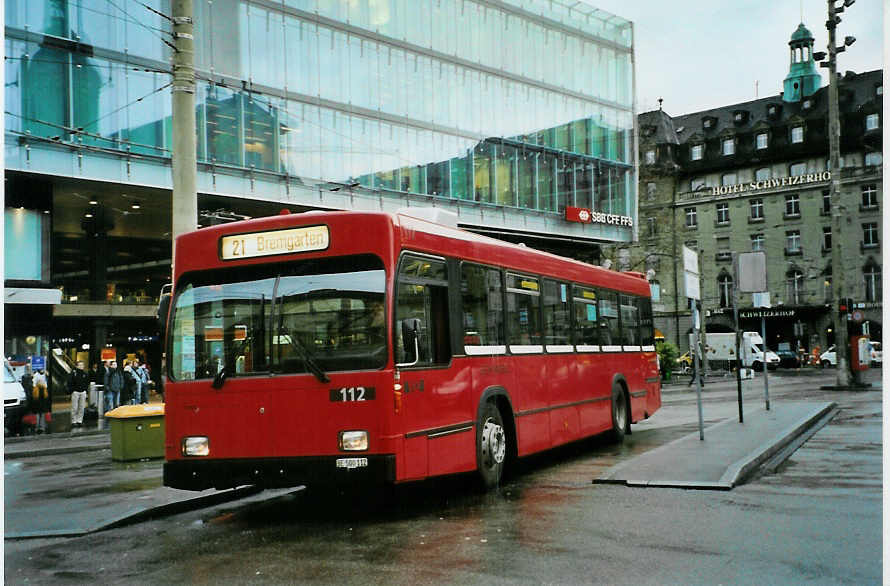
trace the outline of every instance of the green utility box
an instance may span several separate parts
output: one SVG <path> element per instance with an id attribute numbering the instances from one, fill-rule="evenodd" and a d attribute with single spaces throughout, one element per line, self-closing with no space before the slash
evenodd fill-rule
<path id="1" fill-rule="evenodd" d="M 164 404 L 146 404 L 144 405 L 128 405 L 119 407 L 109 412 L 104 416 L 110 420 L 112 460 L 117 461 L 129 461 L 150 458 L 164 458 L 165 427 L 164 422 Z"/>

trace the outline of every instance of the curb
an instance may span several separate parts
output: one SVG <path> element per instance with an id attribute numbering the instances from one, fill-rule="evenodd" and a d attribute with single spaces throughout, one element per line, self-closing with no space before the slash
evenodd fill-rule
<path id="1" fill-rule="evenodd" d="M 783 432 L 759 446 L 747 456 L 732 464 L 723 475 L 719 481 L 720 485 L 732 488 L 742 483 L 764 462 L 768 460 L 805 433 L 809 429 L 816 426 L 821 429 L 837 412 L 836 403 L 831 402 L 802 418 L 788 431 Z"/>
<path id="2" fill-rule="evenodd" d="M 111 448 L 110 442 L 100 444 L 71 446 L 65 447 L 47 448 L 35 450 L 15 452 L 4 452 L 4 458 L 8 460 L 21 459 L 35 457 L 47 456 L 76 453 L 88 451 L 103 450 Z"/>

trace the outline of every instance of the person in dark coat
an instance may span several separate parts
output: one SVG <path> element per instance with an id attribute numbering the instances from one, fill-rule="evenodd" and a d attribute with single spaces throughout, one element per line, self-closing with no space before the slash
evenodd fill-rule
<path id="1" fill-rule="evenodd" d="M 112 361 L 105 375 L 105 406 L 106 412 L 121 406 L 121 394 L 125 387 L 125 375 L 122 367 L 116 361 Z"/>
<path id="2" fill-rule="evenodd" d="M 83 424 L 84 409 L 86 405 L 87 397 L 87 392 L 89 388 L 89 376 L 85 369 L 85 365 L 83 361 L 78 361 L 76 369 L 70 374 L 68 381 L 68 390 L 71 395 L 71 423 L 72 427 L 79 426 Z"/>

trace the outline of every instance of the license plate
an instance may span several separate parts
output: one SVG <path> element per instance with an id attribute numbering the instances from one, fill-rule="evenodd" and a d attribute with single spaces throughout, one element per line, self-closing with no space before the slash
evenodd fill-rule
<path id="1" fill-rule="evenodd" d="M 368 458 L 340 458 L 336 460 L 336 467 L 339 468 L 353 469 L 368 466 Z"/>

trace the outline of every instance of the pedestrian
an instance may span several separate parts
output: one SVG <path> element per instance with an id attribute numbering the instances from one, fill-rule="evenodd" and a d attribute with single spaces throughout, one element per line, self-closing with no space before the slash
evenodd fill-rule
<path id="1" fill-rule="evenodd" d="M 68 381 L 68 390 L 71 396 L 71 423 L 72 427 L 80 427 L 83 423 L 84 409 L 86 405 L 87 393 L 89 386 L 89 376 L 85 371 L 85 365 L 83 361 L 77 361 L 76 368 L 70 375 Z"/>
<path id="2" fill-rule="evenodd" d="M 32 398 L 31 403 L 31 410 L 36 416 L 36 433 L 41 434 L 47 432 L 46 419 L 46 413 L 51 413 L 51 403 L 48 391 L 46 377 L 42 369 L 36 372 L 33 377 L 33 387 L 32 394 L 28 395 Z"/>
<path id="3" fill-rule="evenodd" d="M 693 358 L 691 362 L 691 369 L 690 380 L 687 386 L 691 386 L 695 380 L 697 375 L 696 366 L 697 361 Z M 702 387 L 704 387 L 704 382 L 703 373 L 698 373 L 698 377 L 700 381 Z"/>
<path id="4" fill-rule="evenodd" d="M 124 373 L 123 368 L 119 366 L 116 360 L 112 360 L 105 376 L 105 413 L 120 406 L 121 402 L 121 393 L 124 389 L 125 385 Z"/>
<path id="5" fill-rule="evenodd" d="M 143 405 L 148 403 L 149 389 L 149 380 L 148 371 L 145 364 L 141 363 L 137 367 L 135 371 L 139 382 L 140 396 L 140 401 Z"/>

